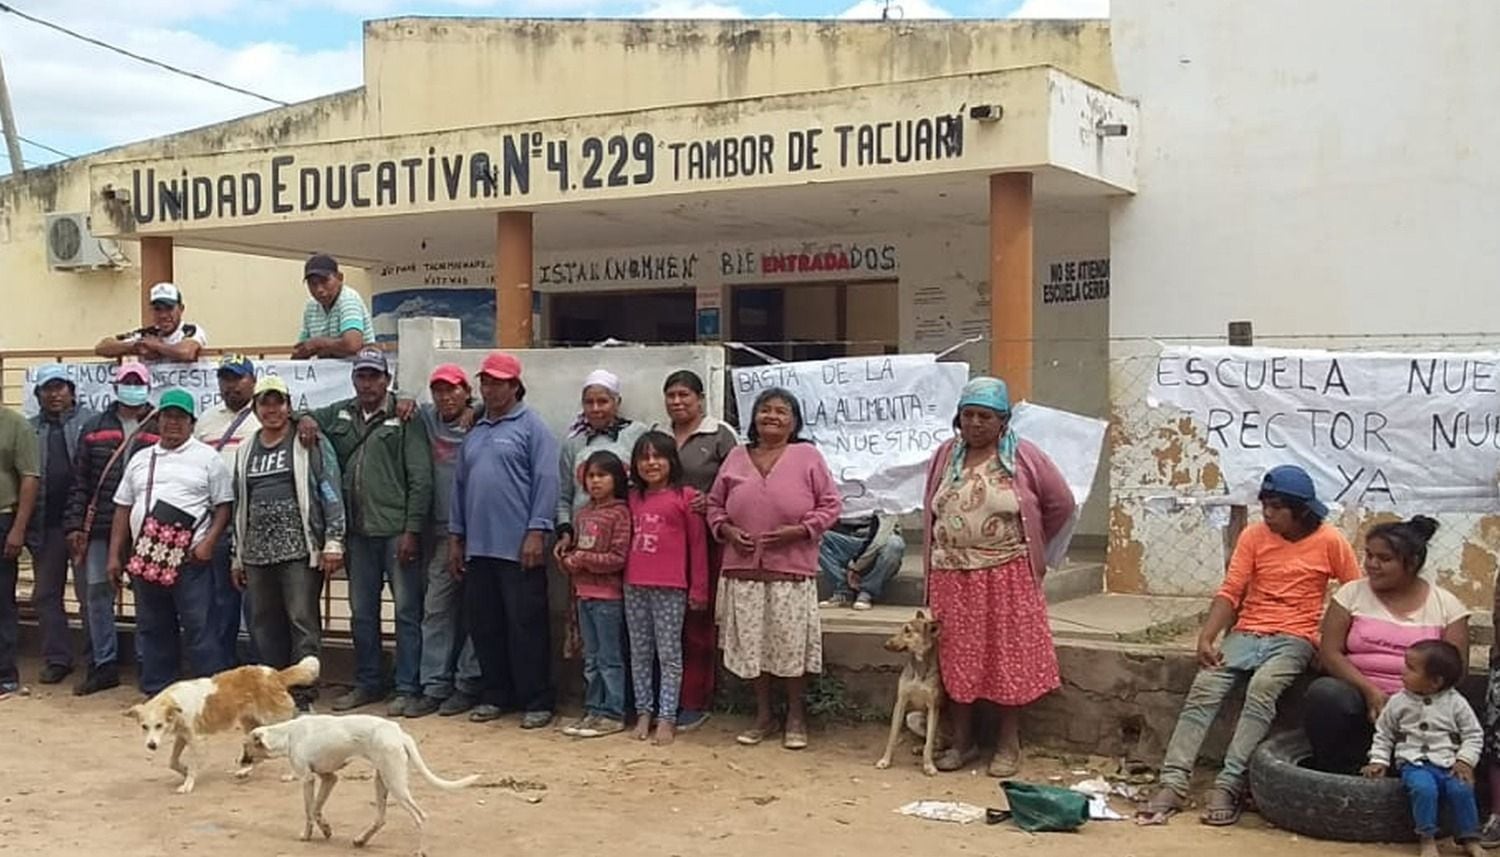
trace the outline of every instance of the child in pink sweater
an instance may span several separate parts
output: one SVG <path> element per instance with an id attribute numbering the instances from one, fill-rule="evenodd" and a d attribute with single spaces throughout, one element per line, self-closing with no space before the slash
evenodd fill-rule
<path id="1" fill-rule="evenodd" d="M 564 734 L 581 738 L 601 737 L 623 731 L 626 677 L 623 654 L 624 620 L 622 601 L 622 573 L 626 565 L 631 537 L 630 511 L 627 503 L 628 483 L 623 463 L 611 452 L 601 450 L 588 457 L 583 469 L 583 484 L 591 500 L 574 515 L 574 542 L 557 552 L 560 566 L 571 578 L 577 600 L 578 622 L 584 650 L 585 717 L 563 729 Z"/>
<path id="2" fill-rule="evenodd" d="M 697 492 L 681 485 L 683 469 L 674 437 L 655 430 L 643 436 L 634 447 L 631 466 L 635 490 L 630 497 L 633 535 L 625 572 L 624 600 L 638 717 L 635 736 L 643 741 L 650 735 L 653 713 L 656 718 L 655 744 L 666 745 L 674 741 L 683 669 L 682 636 L 686 609 L 705 610 L 708 604 L 708 559 L 706 526 L 702 516 L 691 509 Z M 653 666 L 660 673 L 660 691 L 654 695 L 652 685 Z"/>

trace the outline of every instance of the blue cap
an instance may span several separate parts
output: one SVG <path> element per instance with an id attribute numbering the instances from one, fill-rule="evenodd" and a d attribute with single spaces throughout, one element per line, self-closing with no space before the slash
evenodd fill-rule
<path id="1" fill-rule="evenodd" d="M 359 351 L 354 360 L 352 369 L 356 372 L 363 370 L 375 370 L 389 376 L 389 366 L 384 352 L 381 348 L 374 346 L 366 346 Z"/>
<path id="2" fill-rule="evenodd" d="M 65 366 L 57 362 L 39 367 L 35 376 L 34 390 L 39 391 L 48 384 L 57 381 L 61 381 L 76 389 L 76 384 L 68 374 Z"/>
<path id="3" fill-rule="evenodd" d="M 1313 480 L 1303 468 L 1295 465 L 1282 465 L 1271 469 L 1265 474 L 1261 486 L 1261 494 L 1272 493 L 1304 502 L 1311 511 L 1319 518 L 1325 518 L 1329 512 L 1327 506 L 1317 498 Z"/>
<path id="4" fill-rule="evenodd" d="M 218 366 L 218 373 L 222 374 L 227 372 L 239 377 L 253 376 L 255 372 L 253 361 L 241 354 L 226 354 L 221 359 Z"/>

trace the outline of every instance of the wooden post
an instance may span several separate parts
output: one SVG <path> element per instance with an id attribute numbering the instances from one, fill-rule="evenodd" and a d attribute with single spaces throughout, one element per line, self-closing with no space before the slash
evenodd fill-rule
<path id="1" fill-rule="evenodd" d="M 533 344 L 532 318 L 533 314 L 532 280 L 533 274 L 533 218 L 531 212 L 500 212 L 497 217 L 497 256 L 495 270 L 496 310 L 496 345 L 501 348 L 518 349 L 530 348 Z"/>
<path id="2" fill-rule="evenodd" d="M 1033 175 L 1025 172 L 995 174 L 990 177 L 989 203 L 990 255 L 990 374 L 1007 382 L 1012 403 L 1031 399 L 1033 374 Z"/>
<path id="3" fill-rule="evenodd" d="M 1229 523 L 1224 532 L 1224 557 L 1226 570 L 1239 538 L 1248 524 L 1248 507 L 1243 505 L 1235 505 L 1230 507 Z M 1228 326 L 1228 342 L 1231 347 L 1249 347 L 1253 345 L 1253 323 L 1248 321 L 1230 322 Z"/>
<path id="4" fill-rule="evenodd" d="M 173 282 L 173 239 L 169 237 L 141 237 L 140 243 L 141 305 L 141 326 L 149 326 L 152 322 L 149 294 L 152 287 L 159 282 Z"/>

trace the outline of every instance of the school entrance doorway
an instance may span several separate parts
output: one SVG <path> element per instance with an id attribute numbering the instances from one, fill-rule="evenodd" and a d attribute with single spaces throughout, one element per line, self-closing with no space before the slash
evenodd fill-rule
<path id="1" fill-rule="evenodd" d="M 577 347 L 588 346 L 612 338 L 625 342 L 648 344 L 675 344 L 696 342 L 696 298 L 693 289 L 654 291 L 600 292 L 561 294 L 553 293 L 550 299 L 550 341 L 552 345 Z"/>
<path id="2" fill-rule="evenodd" d="M 785 362 L 899 353 L 899 293 L 896 279 L 778 286 L 741 286 L 731 289 L 729 337 Z M 727 355 L 731 365 L 756 365 L 765 361 L 737 349 Z"/>

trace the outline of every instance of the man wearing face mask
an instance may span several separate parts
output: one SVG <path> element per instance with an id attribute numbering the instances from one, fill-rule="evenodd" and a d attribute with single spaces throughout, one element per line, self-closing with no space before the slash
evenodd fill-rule
<path id="1" fill-rule="evenodd" d="M 150 371 L 140 363 L 128 363 L 117 368 L 114 385 L 116 401 L 102 413 L 88 420 L 82 427 L 74 459 L 74 477 L 62 519 L 68 550 L 76 569 L 82 569 L 87 589 L 83 609 L 90 647 L 90 667 L 86 677 L 75 689 L 75 695 L 88 695 L 120 685 L 115 611 L 116 590 L 107 573 L 108 544 L 115 508 L 113 499 L 126 463 L 136 452 L 158 442 L 156 422 L 149 399 Z"/>
<path id="2" fill-rule="evenodd" d="M 64 598 L 70 559 L 64 527 L 64 518 L 74 476 L 73 463 L 84 425 L 97 415 L 92 411 L 77 404 L 75 385 L 62 364 L 50 364 L 39 368 L 33 385 L 40 412 L 29 420 L 38 440 L 41 480 L 36 508 L 27 537 L 27 547 L 32 557 L 34 581 L 32 603 L 38 620 L 44 664 L 39 679 L 42 684 L 58 684 L 72 672 L 74 662 Z M 74 567 L 75 593 L 79 604 L 87 604 L 87 585 L 82 564 Z"/>

